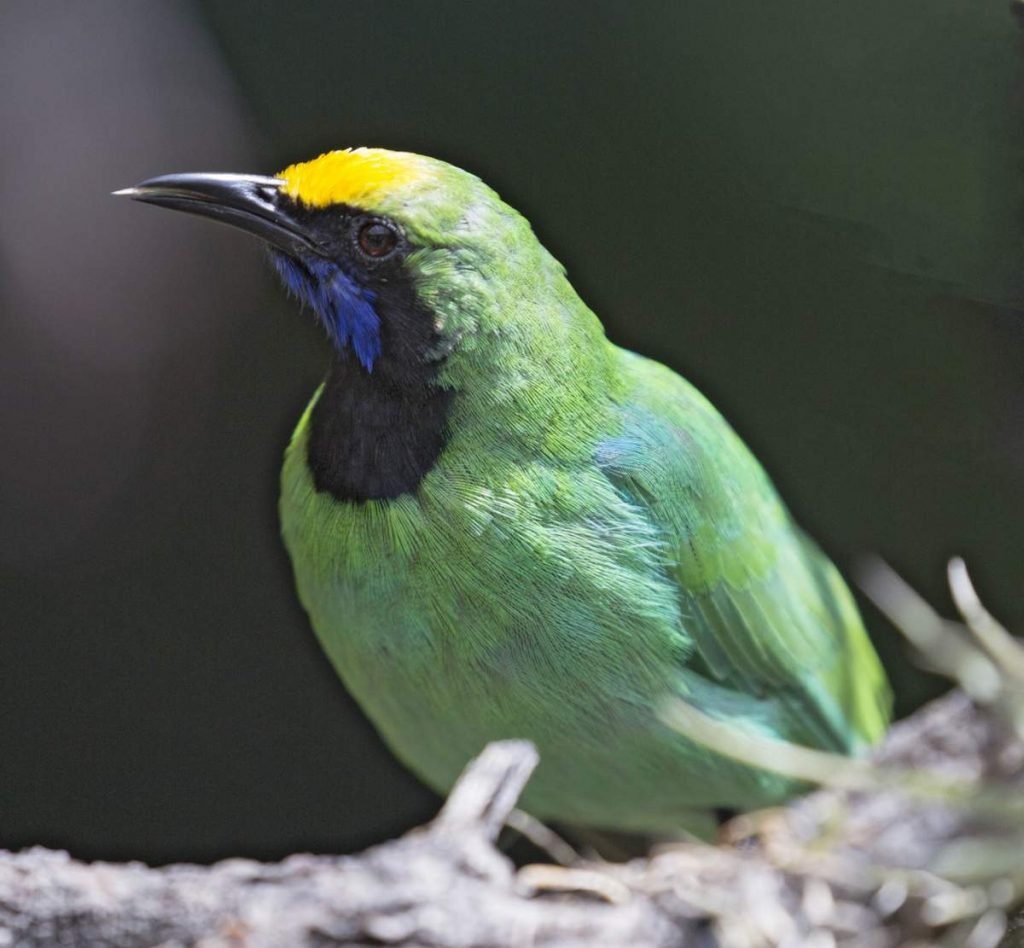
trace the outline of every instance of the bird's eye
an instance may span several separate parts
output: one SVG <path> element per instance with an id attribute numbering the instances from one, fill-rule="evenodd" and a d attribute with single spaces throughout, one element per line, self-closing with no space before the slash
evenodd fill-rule
<path id="1" fill-rule="evenodd" d="M 396 247 L 398 240 L 398 236 L 394 228 L 380 221 L 372 221 L 362 225 L 358 231 L 357 239 L 360 250 L 369 257 L 378 259 L 388 256 Z"/>

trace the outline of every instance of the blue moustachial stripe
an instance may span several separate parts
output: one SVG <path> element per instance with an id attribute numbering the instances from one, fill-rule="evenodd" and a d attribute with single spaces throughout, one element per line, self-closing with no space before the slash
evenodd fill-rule
<path id="1" fill-rule="evenodd" d="M 286 255 L 274 252 L 272 256 L 275 267 L 289 290 L 302 303 L 311 307 L 339 349 L 350 343 L 360 363 L 370 372 L 381 352 L 380 319 L 374 307 L 375 294 L 369 289 L 361 286 L 336 263 L 328 259 L 312 257 L 300 262 Z"/>

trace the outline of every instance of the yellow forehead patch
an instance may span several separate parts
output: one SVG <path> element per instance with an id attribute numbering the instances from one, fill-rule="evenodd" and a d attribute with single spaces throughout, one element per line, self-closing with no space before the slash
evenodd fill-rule
<path id="1" fill-rule="evenodd" d="M 334 204 L 347 204 L 366 208 L 374 205 L 387 193 L 422 176 L 425 170 L 419 155 L 372 148 L 358 148 L 328 152 L 310 161 L 291 165 L 276 175 L 286 182 L 282 190 L 285 194 L 310 207 L 322 208 Z"/>

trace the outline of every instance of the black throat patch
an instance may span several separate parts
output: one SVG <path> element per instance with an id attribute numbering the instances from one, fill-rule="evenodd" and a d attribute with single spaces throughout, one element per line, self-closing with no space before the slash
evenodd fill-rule
<path id="1" fill-rule="evenodd" d="M 337 353 L 311 417 L 307 459 L 316 489 L 342 501 L 359 503 L 374 499 L 389 499 L 415 491 L 444 448 L 449 405 L 453 392 L 437 387 L 437 376 L 441 363 L 436 355 L 438 342 L 431 314 L 419 306 L 409 279 L 399 273 L 375 286 L 375 308 L 380 319 L 381 354 L 369 372 L 348 348 Z"/>

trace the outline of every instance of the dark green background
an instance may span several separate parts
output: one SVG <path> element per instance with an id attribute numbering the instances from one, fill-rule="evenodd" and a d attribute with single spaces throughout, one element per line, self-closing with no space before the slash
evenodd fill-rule
<path id="1" fill-rule="evenodd" d="M 108 198 L 107 192 L 160 172 L 191 170 L 269 171 L 331 147 L 370 144 L 428 152 L 477 171 L 529 217 L 617 341 L 665 360 L 701 385 L 754 447 L 797 514 L 846 571 L 866 552 L 882 554 L 943 609 L 946 557 L 965 554 L 990 605 L 1016 629 L 1024 628 L 1024 325 L 1022 277 L 1021 33 L 1004 0 L 596 3 L 102 2 L 83 4 L 13 0 L 0 9 L 0 668 L 0 845 L 58 844 L 82 856 L 209 859 L 233 853 L 273 857 L 294 849 L 347 850 L 402 830 L 430 814 L 434 799 L 392 762 L 322 659 L 293 596 L 287 563 L 276 536 L 276 472 L 288 432 L 326 364 L 322 334 L 277 292 L 256 244 L 222 228 Z M 869 608 L 872 629 L 896 680 L 903 713 L 935 687 L 910 669 L 897 638 Z"/>

